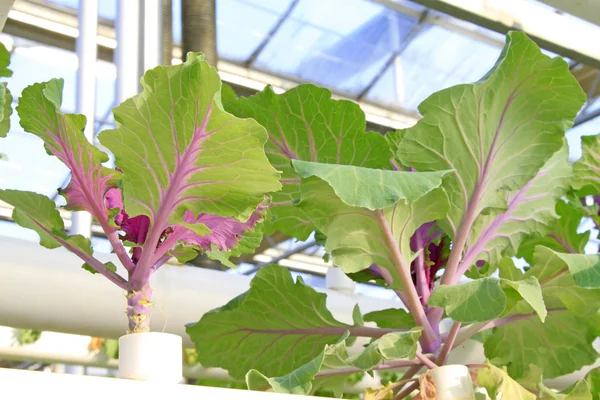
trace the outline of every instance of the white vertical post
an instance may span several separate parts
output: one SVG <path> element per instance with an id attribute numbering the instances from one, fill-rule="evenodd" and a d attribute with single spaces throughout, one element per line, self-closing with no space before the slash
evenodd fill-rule
<path id="1" fill-rule="evenodd" d="M 78 58 L 77 83 L 76 94 L 76 113 L 82 114 L 86 117 L 87 121 L 85 129 L 85 134 L 88 140 L 93 143 L 95 138 L 95 112 L 96 78 L 97 45 L 96 41 L 98 18 L 98 0 L 79 0 L 78 29 L 79 33 L 76 42 L 76 50 Z M 72 225 L 70 230 L 72 234 L 81 234 L 88 237 L 91 237 L 91 230 L 92 218 L 90 214 L 86 212 L 74 212 L 72 215 Z"/>
<path id="2" fill-rule="evenodd" d="M 143 62 L 143 72 L 162 64 L 163 50 L 163 22 L 162 18 L 163 10 L 162 0 L 145 0 L 143 4 L 143 49 L 144 53 Z"/>
<path id="3" fill-rule="evenodd" d="M 132 96 L 136 95 L 139 91 L 140 69 L 140 12 L 141 6 L 139 0 L 119 0 L 116 19 L 116 29 L 117 47 L 115 53 L 115 62 L 117 70 L 116 95 L 117 104 Z"/>

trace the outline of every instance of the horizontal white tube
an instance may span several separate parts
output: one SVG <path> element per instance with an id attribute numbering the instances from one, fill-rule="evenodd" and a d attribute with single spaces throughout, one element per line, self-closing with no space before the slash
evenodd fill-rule
<path id="1" fill-rule="evenodd" d="M 48 250 L 33 242 L 3 237 L 0 243 L 0 325 L 29 329 L 60 332 L 116 339 L 125 333 L 127 322 L 125 311 L 126 303 L 124 292 L 99 274 L 94 275 L 81 268 L 82 262 L 74 255 L 62 249 Z M 154 289 L 151 330 L 168 332 L 183 336 L 185 347 L 193 346 L 185 331 L 185 324 L 198 321 L 203 314 L 226 303 L 249 288 L 250 277 L 200 268 L 165 265 L 154 274 L 151 284 Z M 327 304 L 335 317 L 343 322 L 352 323 L 352 309 L 357 302 L 364 313 L 376 310 L 400 306 L 400 302 L 355 295 L 346 295 L 333 291 L 327 291 L 328 297 Z M 104 262 L 111 261 L 119 265 L 117 258 L 113 255 L 95 253 L 96 257 Z M 125 270 L 118 266 L 118 272 L 125 275 Z"/>
<path id="2" fill-rule="evenodd" d="M 188 385 L 163 385 L 131 380 L 75 375 L 4 369 L 0 369 L 0 399 L 13 398 L 16 392 L 23 399 L 45 398 L 50 393 L 55 393 L 63 400 L 79 400 L 83 397 L 90 399 L 105 399 L 109 398 L 124 399 L 225 399 L 248 400 L 298 400 L 298 396 L 255 391 L 229 389 Z M 322 397 L 303 397 L 303 399 L 311 399 L 327 400 Z"/>

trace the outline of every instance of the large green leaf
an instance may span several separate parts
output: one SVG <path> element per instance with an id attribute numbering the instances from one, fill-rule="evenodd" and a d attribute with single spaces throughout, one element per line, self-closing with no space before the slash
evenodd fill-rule
<path id="1" fill-rule="evenodd" d="M 312 360 L 285 376 L 270 378 L 256 370 L 250 370 L 246 376 L 246 380 L 250 389 L 259 390 L 269 386 L 274 392 L 282 393 L 309 394 L 312 387 L 312 381 L 319 372 L 335 370 L 341 368 L 352 367 L 367 371 L 387 360 L 415 359 L 418 341 L 421 332 L 419 328 L 406 332 L 395 332 L 387 334 L 369 344 L 361 353 L 352 356 L 348 355 L 347 342 L 347 333 L 335 344 L 326 346 L 322 352 Z"/>
<path id="2" fill-rule="evenodd" d="M 0 83 L 0 138 L 6 136 L 10 129 L 10 117 L 12 113 L 12 102 L 13 98 L 5 82 Z M 12 76 L 12 72 L 8 67 L 10 63 L 10 54 L 4 45 L 5 44 L 0 43 L 0 77 L 8 77 Z"/>
<path id="3" fill-rule="evenodd" d="M 470 267 L 476 260 L 484 260 L 494 267 L 503 256 L 514 256 L 520 247 L 522 241 L 532 234 L 540 235 L 550 233 L 558 216 L 555 212 L 555 205 L 558 199 L 564 195 L 569 188 L 572 175 L 572 169 L 568 162 L 568 148 L 566 144 L 550 158 L 530 181 L 518 190 L 506 192 L 498 195 L 505 197 L 508 207 L 503 213 L 497 214 L 480 215 L 475 221 L 471 229 L 463 260 L 464 268 Z M 490 268 L 488 273 L 494 272 L 494 268 Z"/>
<path id="4" fill-rule="evenodd" d="M 13 221 L 23 227 L 34 230 L 39 236 L 41 245 L 47 248 L 52 249 L 62 246 L 85 261 L 83 268 L 94 273 L 100 272 L 120 287 L 125 290 L 127 282 L 121 277 L 115 273 L 116 267 L 110 262 L 103 264 L 92 257 L 93 250 L 90 239 L 80 235 L 69 235 L 65 232 L 63 220 L 53 201 L 46 196 L 33 192 L 13 190 L 0 190 L 0 200 L 14 206 L 12 217 Z"/>
<path id="5" fill-rule="evenodd" d="M 600 194 L 600 135 L 595 136 L 583 136 L 582 139 L 583 153 L 582 158 L 577 161 L 574 165 L 574 174 L 573 187 L 578 190 L 580 195 L 596 195 Z"/>
<path id="6" fill-rule="evenodd" d="M 273 228 L 286 234 L 305 240 L 314 229 L 305 215 L 292 205 L 300 196 L 299 176 L 290 165 L 290 159 L 326 163 L 358 166 L 377 169 L 391 169 L 390 159 L 391 153 L 384 137 L 376 132 L 365 132 L 366 124 L 364 113 L 356 103 L 342 100 L 331 100 L 331 91 L 304 83 L 278 96 L 269 86 L 256 95 L 227 102 L 225 106 L 228 111 L 239 117 L 251 117 L 265 127 L 270 137 L 264 148 L 270 161 L 282 174 L 283 191 L 273 194 L 273 202 L 279 206 L 271 208 L 274 217 Z"/>
<path id="7" fill-rule="evenodd" d="M 102 166 L 110 158 L 88 141 L 83 131 L 86 125 L 86 117 L 78 114 L 65 114 L 60 111 L 64 83 L 63 79 L 53 79 L 47 82 L 33 84 L 23 90 L 22 95 L 16 108 L 20 119 L 20 123 L 24 130 L 39 137 L 43 142 L 48 153 L 55 156 L 68 167 L 71 172 L 71 178 L 68 186 L 60 191 L 67 200 L 66 208 L 73 210 L 85 210 L 89 212 L 102 224 L 105 230 L 110 228 L 108 224 L 109 212 L 105 204 L 105 194 L 111 188 L 116 188 L 120 174 L 114 170 Z M 112 232 L 106 231 L 107 236 Z"/>
<path id="8" fill-rule="evenodd" d="M 559 253 L 539 245 L 535 250 L 534 265 L 523 277 L 536 277 L 541 285 L 547 308 L 556 308 L 565 307 L 578 315 L 595 314 L 600 308 L 600 281 L 599 277 L 600 263 L 600 255 L 569 254 Z"/>
<path id="9" fill-rule="evenodd" d="M 477 377 L 478 385 L 485 388 L 488 394 L 491 399 L 522 400 L 536 400 L 536 396 L 520 385 L 510 377 L 504 369 L 498 368 L 493 365 L 488 363 L 486 368 L 480 370 Z"/>
<path id="10" fill-rule="evenodd" d="M 5 82 L 0 83 L 0 137 L 6 137 L 10 129 L 10 118 L 13 112 L 12 108 L 12 104 L 13 98 Z"/>
<path id="11" fill-rule="evenodd" d="M 570 387 L 560 392 L 550 389 L 544 385 L 542 377 L 542 372 L 540 368 L 532 364 L 526 374 L 519 382 L 525 389 L 538 393 L 537 400 L 594 400 L 591 390 L 593 390 L 593 382 L 588 378 L 592 377 L 595 370 L 590 373 L 584 380 L 580 380 Z"/>
<path id="12" fill-rule="evenodd" d="M 301 178 L 319 177 L 330 185 L 335 193 L 345 204 L 355 207 L 361 207 L 371 210 L 375 210 L 393 206 L 400 200 L 405 200 L 409 202 L 413 202 L 435 188 L 441 186 L 443 177 L 450 171 L 444 171 L 425 173 L 418 173 L 399 171 L 393 171 L 342 165 L 317 163 L 293 160 L 292 165 Z"/>
<path id="13" fill-rule="evenodd" d="M 535 235 L 524 241 L 519 247 L 518 256 L 522 257 L 530 264 L 534 264 L 534 254 L 536 246 L 543 246 L 562 253 L 584 253 L 584 248 L 589 241 L 590 231 L 578 233 L 578 229 L 585 214 L 580 206 L 560 200 L 556 203 L 556 213 L 560 218 L 553 223 L 550 233 L 543 236 Z"/>
<path id="14" fill-rule="evenodd" d="M 143 92 L 127 100 L 113 110 L 117 128 L 100 134 L 99 141 L 115 155 L 115 165 L 123 171 L 122 185 L 124 206 L 130 216 L 146 215 L 151 221 L 147 240 L 157 244 L 166 226 L 178 226 L 190 229 L 201 236 L 211 232 L 203 223 L 190 224 L 183 216 L 187 213 L 200 214 L 204 213 L 246 221 L 269 192 L 279 190 L 278 173 L 270 164 L 264 152 L 267 133 L 255 120 L 238 118 L 224 111 L 221 104 L 221 82 L 215 69 L 209 66 L 199 54 L 190 53 L 184 63 L 174 66 L 157 67 L 147 72 L 141 81 Z M 151 258 L 145 250 L 139 263 L 143 264 Z"/>
<path id="15" fill-rule="evenodd" d="M 456 285 L 442 285 L 433 290 L 427 304 L 431 306 L 444 308 L 447 314 L 455 321 L 466 323 L 489 321 L 509 311 L 516 302 L 522 300 L 528 303 L 535 311 L 543 323 L 547 313 L 542 296 L 540 285 L 536 278 L 532 276 L 522 280 L 514 281 L 505 279 L 489 278 L 484 278 Z"/>
<path id="16" fill-rule="evenodd" d="M 323 349 L 325 345 L 336 343 L 349 326 L 336 320 L 326 308 L 326 295 L 318 292 L 303 283 L 300 277 L 295 283 L 288 269 L 275 265 L 271 265 L 260 269 L 251 282 L 250 290 L 232 300 L 226 305 L 204 315 L 198 323 L 188 325 L 186 329 L 196 346 L 200 363 L 205 367 L 220 367 L 228 370 L 232 377 L 240 379 L 251 369 L 257 369 L 267 376 L 283 376 L 314 359 Z"/>
<path id="17" fill-rule="evenodd" d="M 315 225 L 327 238 L 324 249 L 331 254 L 334 263 L 348 273 L 352 273 L 368 268 L 371 264 L 376 264 L 388 270 L 395 289 L 402 289 L 398 268 L 407 268 L 414 256 L 410 248 L 410 236 L 424 223 L 444 217 L 448 209 L 447 197 L 442 189 L 429 191 L 411 204 L 401 200 L 395 204 L 380 211 L 371 211 L 367 209 L 348 205 L 337 196 L 331 186 L 319 178 L 312 177 L 302 180 L 302 200 L 298 207 L 302 209 Z M 370 192 L 374 196 L 379 196 L 381 192 Z M 398 248 L 400 250 L 399 261 L 396 257 Z M 393 244 L 389 239 L 393 239 Z"/>
<path id="18" fill-rule="evenodd" d="M 398 154 L 402 164 L 423 172 L 428 171 L 454 170 L 443 182 L 451 203 L 448 218 L 441 224 L 453 238 L 462 225 L 462 232 L 469 232 L 475 218 L 483 213 L 497 213 L 508 208 L 506 192 L 518 190 L 527 184 L 554 153 L 562 147 L 565 130 L 572 126 L 573 120 L 587 98 L 569 71 L 568 64 L 560 58 L 551 58 L 543 54 L 535 43 L 521 32 L 509 32 L 506 45 L 493 69 L 478 83 L 454 86 L 431 95 L 418 108 L 423 117 L 414 127 L 405 130 Z"/>
<path id="19" fill-rule="evenodd" d="M 391 308 L 392 309 L 387 309 L 371 312 L 364 315 L 364 321 L 369 322 L 375 322 L 379 328 L 404 329 L 410 329 L 414 327 L 415 323 L 413 317 L 405 310 L 401 309 Z"/>
<path id="20" fill-rule="evenodd" d="M 551 378 L 570 373 L 594 362 L 598 356 L 591 343 L 600 335 L 600 316 L 597 311 L 600 307 L 600 289 L 598 289 L 597 269 L 598 255 L 567 254 L 559 253 L 539 245 L 535 250 L 534 265 L 525 274 L 511 273 L 511 278 L 519 282 L 523 279 L 536 278 L 540 284 L 545 305 L 550 312 L 542 325 L 537 318 L 526 318 L 495 328 L 492 334 L 485 341 L 485 355 L 495 363 L 508 366 L 508 370 L 512 377 L 521 378 L 531 362 L 541 368 L 544 377 Z M 512 314 L 518 319 L 518 314 L 529 314 L 532 308 L 519 303 Z M 501 268 L 501 276 L 507 276 L 511 268 Z"/>
<path id="21" fill-rule="evenodd" d="M 59 247 L 64 243 L 67 243 L 74 248 L 83 253 L 88 255 L 92 253 L 91 241 L 81 235 L 68 236 L 64 230 L 64 222 L 54 202 L 46 196 L 32 192 L 12 190 L 6 190 L 0 190 L 0 200 L 1 200 L 15 207 L 13 211 L 13 220 L 18 224 L 26 228 L 34 230 L 40 236 L 40 244 L 45 247 L 51 249 Z"/>

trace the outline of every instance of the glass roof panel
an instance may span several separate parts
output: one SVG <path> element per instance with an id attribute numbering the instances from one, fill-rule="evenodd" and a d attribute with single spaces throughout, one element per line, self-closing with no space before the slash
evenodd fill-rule
<path id="1" fill-rule="evenodd" d="M 257 47 L 261 44 L 264 39 L 268 37 L 268 33 L 277 22 L 282 11 L 272 9 L 278 7 L 264 7 L 270 5 L 261 3 L 261 8 L 257 7 L 249 1 L 235 0 L 218 0 L 217 5 L 217 45 L 219 56 L 226 59 L 241 62 L 246 61 Z"/>
<path id="2" fill-rule="evenodd" d="M 486 74 L 494 64 L 501 51 L 499 47 L 476 40 L 436 25 L 430 25 L 413 40 L 401 55 L 398 61 L 391 66 L 395 75 L 395 91 L 390 91 L 387 86 L 382 90 L 383 84 L 376 85 L 367 95 L 366 99 L 387 104 L 393 104 L 411 110 L 416 110 L 418 105 L 427 97 L 438 90 L 462 83 L 470 83 L 476 81 Z"/>
<path id="3" fill-rule="evenodd" d="M 110 20 L 114 20 L 116 13 L 117 4 L 117 0 L 102 0 L 98 2 L 98 13 L 99 17 L 104 18 Z M 44 0 L 44 1 L 57 4 L 68 7 L 74 9 L 79 9 L 79 0 Z"/>
<path id="4" fill-rule="evenodd" d="M 330 0 L 324 4 L 319 0 L 302 0 L 260 55 L 256 63 L 257 67 L 299 80 L 317 83 L 353 95 L 358 95 L 378 74 L 392 55 L 415 26 L 417 19 L 406 16 L 365 0 L 352 0 L 352 7 L 348 6 L 348 1 Z"/>

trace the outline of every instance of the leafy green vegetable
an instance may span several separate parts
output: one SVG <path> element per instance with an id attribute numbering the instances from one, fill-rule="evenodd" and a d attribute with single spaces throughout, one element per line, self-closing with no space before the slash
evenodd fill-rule
<path id="1" fill-rule="evenodd" d="M 13 98 L 7 86 L 6 82 L 2 82 L 0 85 L 0 138 L 6 136 L 10 129 L 10 118 L 12 114 L 12 104 Z M 10 63 L 10 54 L 4 45 L 5 44 L 0 43 L 0 77 L 11 77 L 13 72 L 8 67 Z M 0 154 L 0 159 L 2 158 Z"/>
<path id="2" fill-rule="evenodd" d="M 412 329 L 415 325 L 413 317 L 405 310 L 392 308 L 393 309 L 388 309 L 371 312 L 364 315 L 364 321 L 369 322 L 375 322 L 379 328 Z"/>
<path id="3" fill-rule="evenodd" d="M 301 178 L 318 177 L 328 183 L 336 194 L 346 205 L 365 208 L 372 211 L 393 206 L 400 200 L 405 200 L 412 203 L 435 188 L 439 187 L 442 183 L 442 178 L 450 171 L 444 171 L 425 173 L 416 173 L 373 169 L 351 166 L 308 162 L 293 160 L 292 165 Z"/>
<path id="4" fill-rule="evenodd" d="M 556 213 L 560 218 L 554 222 L 550 233 L 544 236 L 541 236 L 537 234 L 523 242 L 519 248 L 518 255 L 524 258 L 528 263 L 533 264 L 534 251 L 537 246 L 543 246 L 558 252 L 567 253 L 583 253 L 585 245 L 589 242 L 590 231 L 579 233 L 577 232 L 582 219 L 585 215 L 581 208 L 565 201 L 558 201 L 556 204 Z"/>
<path id="5" fill-rule="evenodd" d="M 326 346 L 322 352 L 314 359 L 292 372 L 282 377 L 270 378 L 255 370 L 249 371 L 246 377 L 249 389 L 259 389 L 267 383 L 275 392 L 282 393 L 309 394 L 312 387 L 312 381 L 319 372 L 335 370 L 339 368 L 354 367 L 365 371 L 373 368 L 386 360 L 414 359 L 417 348 L 417 342 L 420 335 L 420 329 L 404 332 L 395 332 L 387 334 L 369 344 L 362 353 L 352 356 L 348 356 L 347 345 L 348 332 L 335 344 Z"/>
<path id="6" fill-rule="evenodd" d="M 226 110 L 239 117 L 252 117 L 267 129 L 269 139 L 264 147 L 270 161 L 276 169 L 282 172 L 281 182 L 284 190 L 273 194 L 273 201 L 277 206 L 271 209 L 274 217 L 273 228 L 290 236 L 305 240 L 314 229 L 308 218 L 294 204 L 300 197 L 300 178 L 290 164 L 290 160 L 299 160 L 331 164 L 350 165 L 376 169 L 391 169 L 390 159 L 391 153 L 384 137 L 376 132 L 365 132 L 366 122 L 364 113 L 356 103 L 343 100 L 331 100 L 331 91 L 305 83 L 278 95 L 268 86 L 256 95 L 231 101 L 225 104 Z"/>
<path id="7" fill-rule="evenodd" d="M 251 282 L 250 290 L 232 300 L 226 305 L 204 315 L 198 323 L 187 325 L 187 332 L 195 343 L 200 363 L 205 367 L 219 367 L 227 369 L 232 377 L 240 379 L 251 369 L 257 369 L 267 376 L 284 376 L 314 359 L 323 349 L 325 345 L 337 342 L 350 326 L 334 319 L 325 304 L 326 296 L 305 285 L 300 277 L 294 284 L 290 271 L 283 267 L 272 265 L 261 268 Z"/>
<path id="8" fill-rule="evenodd" d="M 574 165 L 574 175 L 573 188 L 578 189 L 578 194 L 582 196 L 587 195 L 596 195 L 600 194 L 600 135 L 596 136 L 582 136 L 583 156 Z"/>
<path id="9" fill-rule="evenodd" d="M 489 363 L 488 363 L 486 368 L 480 370 L 477 377 L 478 384 L 486 389 L 491 399 L 529 400 L 536 400 L 536 396 L 528 391 L 511 378 L 504 369 L 500 369 Z"/>
<path id="10" fill-rule="evenodd" d="M 375 264 L 388 270 L 394 288 L 402 289 L 399 273 L 400 263 L 408 267 L 413 258 L 413 254 L 410 248 L 410 237 L 422 224 L 445 216 L 448 209 L 447 198 L 442 190 L 433 190 L 435 183 L 429 188 L 420 189 L 421 195 L 416 201 L 407 204 L 402 200 L 380 211 L 371 211 L 367 209 L 350 206 L 337 196 L 331 186 L 319 178 L 312 177 L 302 180 L 302 200 L 298 207 L 303 210 L 319 230 L 326 235 L 325 250 L 331 254 L 334 263 L 348 273 L 358 272 Z M 375 198 L 384 194 L 385 188 L 378 192 L 373 191 L 369 195 Z M 395 243 L 388 242 L 387 229 L 391 234 Z M 397 259 L 397 246 L 400 251 L 400 259 Z M 411 197 L 418 198 L 418 192 Z"/>
<path id="11" fill-rule="evenodd" d="M 526 301 L 535 311 L 543 323 L 547 314 L 540 285 L 536 278 L 532 276 L 518 281 L 511 281 L 506 279 L 484 278 L 461 284 L 440 286 L 431 293 L 428 302 L 429 306 L 443 307 L 448 315 L 455 321 L 466 323 L 489 321 L 504 314 L 511 309 L 513 304 L 521 300 Z"/>
<path id="12" fill-rule="evenodd" d="M 443 225 L 446 231 L 455 237 L 460 226 L 466 224 L 468 229 L 480 213 L 508 209 L 507 199 L 504 192 L 520 189 L 529 182 L 552 155 L 562 147 L 564 131 L 573 125 L 573 120 L 587 98 L 569 71 L 567 62 L 559 58 L 552 59 L 541 52 L 537 45 L 521 32 L 510 32 L 507 36 L 507 43 L 496 65 L 483 79 L 474 84 L 459 85 L 434 93 L 418 107 L 423 117 L 417 124 L 404 132 L 398 154 L 402 163 L 419 171 L 437 171 L 450 169 L 454 171 L 443 183 L 452 207 Z"/>

